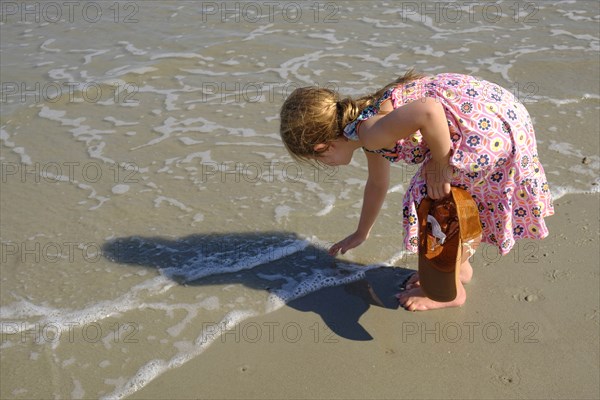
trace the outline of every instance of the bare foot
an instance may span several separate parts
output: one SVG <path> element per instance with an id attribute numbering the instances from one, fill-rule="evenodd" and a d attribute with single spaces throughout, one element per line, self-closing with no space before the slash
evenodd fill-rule
<path id="1" fill-rule="evenodd" d="M 468 260 L 461 264 L 459 275 L 459 278 L 462 283 L 465 284 L 469 283 L 471 281 L 473 274 L 473 268 Z M 420 287 L 418 272 L 415 272 L 406 282 L 404 286 L 405 290 L 413 289 L 419 287 Z"/>
<path id="2" fill-rule="evenodd" d="M 461 283 L 458 283 L 457 288 L 457 297 L 453 300 L 449 302 L 437 302 L 428 298 L 419 286 L 415 288 L 401 292 L 395 296 L 399 299 L 400 305 L 410 311 L 421 311 L 462 306 L 466 300 L 466 293 L 464 287 Z"/>

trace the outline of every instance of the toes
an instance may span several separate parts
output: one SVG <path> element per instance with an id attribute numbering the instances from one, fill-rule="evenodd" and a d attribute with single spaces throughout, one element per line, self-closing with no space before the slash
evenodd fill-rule
<path id="1" fill-rule="evenodd" d="M 403 302 L 401 303 L 403 307 L 404 308 L 409 311 L 415 311 L 415 297 L 411 295 L 412 296 L 407 296 L 405 297 Z"/>
<path id="2" fill-rule="evenodd" d="M 407 310 L 413 312 L 419 311 L 423 310 L 423 309 L 418 302 L 413 298 L 412 298 L 406 303 L 405 308 Z"/>
<path id="3" fill-rule="evenodd" d="M 427 310 L 427 307 L 422 304 L 421 305 L 417 298 L 411 298 L 405 303 L 404 308 L 407 310 L 412 312 L 421 311 Z"/>
<path id="4" fill-rule="evenodd" d="M 431 308 L 431 304 L 429 304 L 433 301 L 427 298 L 419 287 L 402 292 L 396 295 L 399 301 L 399 304 L 405 309 L 412 312 L 429 310 Z"/>
<path id="5" fill-rule="evenodd" d="M 397 294 L 396 297 L 398 299 L 399 303 L 403 308 L 408 309 L 414 302 L 415 289 L 412 290 L 408 290 Z"/>
<path id="6" fill-rule="evenodd" d="M 399 293 L 395 296 L 400 302 L 404 302 L 412 295 L 412 291 L 410 290 L 405 290 Z"/>

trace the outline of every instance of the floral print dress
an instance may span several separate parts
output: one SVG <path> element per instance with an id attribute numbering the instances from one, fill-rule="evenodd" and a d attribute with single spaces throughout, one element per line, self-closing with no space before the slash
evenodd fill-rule
<path id="1" fill-rule="evenodd" d="M 501 254 L 507 254 L 517 239 L 527 238 L 540 239 L 546 237 L 549 233 L 543 218 L 554 214 L 551 195 L 545 173 L 538 156 L 533 126 L 528 112 L 513 94 L 497 85 L 471 76 L 448 73 L 422 78 L 390 89 L 373 105 L 363 110 L 357 119 L 345 127 L 344 135 L 352 140 L 357 140 L 360 121 L 365 120 L 378 113 L 381 104 L 389 99 L 394 109 L 424 97 L 435 97 L 444 107 L 451 138 L 451 151 L 450 164 L 453 168 L 452 185 L 465 189 L 472 195 L 478 207 L 483 230 L 482 241 L 497 246 Z M 431 155 L 422 134 L 418 131 L 408 137 L 398 141 L 393 149 L 374 150 L 391 162 L 403 161 L 409 164 L 421 164 L 411 181 L 403 200 L 403 225 L 405 232 L 404 245 L 412 252 L 418 252 L 418 232 L 417 209 L 419 203 L 427 194 L 426 182 L 421 172 Z"/>

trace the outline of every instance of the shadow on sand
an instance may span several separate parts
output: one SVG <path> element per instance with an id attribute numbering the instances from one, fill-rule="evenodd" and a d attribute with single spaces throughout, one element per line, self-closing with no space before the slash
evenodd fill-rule
<path id="1" fill-rule="evenodd" d="M 240 284 L 259 290 L 278 291 L 291 281 L 299 283 L 318 272 L 322 276 L 337 279 L 356 273 L 357 264 L 333 258 L 323 249 L 311 244 L 288 232 L 257 232 L 253 233 L 239 233 L 192 235 L 172 240 L 167 238 L 133 236 L 114 239 L 103 244 L 103 255 L 112 261 L 118 263 L 158 269 L 164 275 L 181 284 L 191 286 Z M 328 327 L 338 335 L 351 340 L 371 340 L 372 336 L 360 325 L 359 319 L 372 306 L 396 309 L 398 305 L 395 295 L 399 285 L 414 271 L 403 268 L 379 267 L 365 271 L 363 278 L 346 284 L 321 288 L 305 296 L 289 301 L 286 305 L 297 310 L 319 314 Z"/>

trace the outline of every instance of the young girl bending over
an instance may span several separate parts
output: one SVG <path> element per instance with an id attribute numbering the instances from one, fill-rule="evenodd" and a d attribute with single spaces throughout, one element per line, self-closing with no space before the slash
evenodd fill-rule
<path id="1" fill-rule="evenodd" d="M 418 252 L 418 230 L 417 209 L 423 198 L 441 199 L 449 195 L 451 186 L 462 188 L 469 193 L 477 205 L 482 229 L 482 241 L 497 246 L 502 255 L 507 254 L 518 238 L 545 238 L 549 234 L 543 218 L 553 214 L 552 200 L 545 174 L 538 156 L 533 126 L 527 110 L 510 92 L 494 84 L 472 76 L 450 73 L 431 76 L 420 75 L 411 71 L 373 94 L 356 99 L 342 98 L 333 90 L 311 87 L 295 89 L 281 108 L 281 137 L 289 153 L 299 161 L 316 161 L 332 166 L 349 164 L 355 150 L 363 147 L 368 161 L 368 178 L 364 192 L 362 211 L 356 231 L 330 248 L 329 254 L 345 253 L 366 240 L 384 201 L 389 185 L 389 162 L 403 162 L 421 165 L 411 181 L 403 201 L 404 246 L 410 251 Z M 467 300 L 463 284 L 470 280 L 473 272 L 469 259 L 480 240 L 476 240 L 462 255 L 456 299 L 448 302 L 437 302 L 427 297 L 421 289 L 417 273 L 409 279 L 406 289 L 397 295 L 402 306 L 411 311 L 460 306 Z"/>

